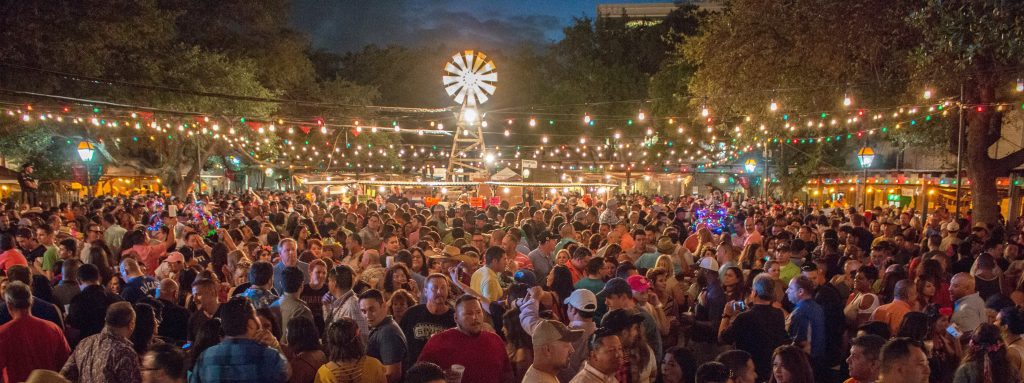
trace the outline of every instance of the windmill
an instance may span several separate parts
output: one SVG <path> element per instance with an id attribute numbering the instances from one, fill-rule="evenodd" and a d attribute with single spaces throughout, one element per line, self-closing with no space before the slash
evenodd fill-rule
<path id="1" fill-rule="evenodd" d="M 493 161 L 493 155 L 486 155 L 480 115 L 477 106 L 486 102 L 496 89 L 497 75 L 495 65 L 484 53 L 471 50 L 465 50 L 452 56 L 450 61 L 445 65 L 442 80 L 446 93 L 462 106 L 456 114 L 456 128 L 447 170 L 453 180 L 456 175 L 456 169 L 461 169 L 462 176 L 485 172 L 484 163 Z"/>

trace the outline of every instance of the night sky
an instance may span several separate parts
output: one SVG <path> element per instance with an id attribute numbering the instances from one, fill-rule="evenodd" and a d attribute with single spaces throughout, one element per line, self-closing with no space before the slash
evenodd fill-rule
<path id="1" fill-rule="evenodd" d="M 449 0 L 398 0 L 360 1 L 294 0 L 293 5 L 292 25 L 309 36 L 315 48 L 341 53 L 357 50 L 369 44 L 417 47 L 444 44 L 479 49 L 506 48 L 524 44 L 540 44 L 559 40 L 563 37 L 562 29 L 570 24 L 574 17 L 595 17 L 597 4 L 614 3 L 646 3 L 652 1 L 618 0 L 605 1 L 591 0 L 519 0 L 515 1 Z"/>

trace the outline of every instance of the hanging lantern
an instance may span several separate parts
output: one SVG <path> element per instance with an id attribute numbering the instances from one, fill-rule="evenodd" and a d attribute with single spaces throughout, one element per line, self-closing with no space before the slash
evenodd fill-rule
<path id="1" fill-rule="evenodd" d="M 745 170 L 749 173 L 753 173 L 755 171 L 757 164 L 756 159 L 755 161 L 753 158 L 746 160 L 744 166 Z"/>
<path id="2" fill-rule="evenodd" d="M 866 168 L 870 167 L 875 157 L 875 152 L 871 147 L 865 146 L 859 150 L 857 155 L 862 168 Z"/>
<path id="3" fill-rule="evenodd" d="M 78 144 L 77 151 L 82 161 L 86 162 L 91 161 L 94 155 L 95 151 L 94 146 L 90 143 L 86 141 L 83 141 Z"/>

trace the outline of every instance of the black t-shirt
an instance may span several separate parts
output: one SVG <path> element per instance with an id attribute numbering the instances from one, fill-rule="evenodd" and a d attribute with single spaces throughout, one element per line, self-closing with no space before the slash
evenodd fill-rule
<path id="1" fill-rule="evenodd" d="M 825 319 L 825 328 L 828 339 L 842 339 L 845 328 L 844 301 L 841 297 L 837 289 L 828 283 L 818 287 L 814 297 L 814 301 L 819 304 L 822 308 Z M 844 351 L 841 346 L 841 342 L 837 341 L 833 342 L 827 342 L 824 361 L 831 367 L 842 363 Z"/>
<path id="2" fill-rule="evenodd" d="M 18 181 L 21 189 L 27 191 L 31 190 L 32 191 L 36 190 L 36 188 L 28 185 L 31 182 L 35 182 L 35 179 L 29 174 L 24 172 L 20 172 L 18 176 Z"/>
<path id="3" fill-rule="evenodd" d="M 735 343 L 736 348 L 750 353 L 754 362 L 758 376 L 770 376 L 772 367 L 772 354 L 775 348 L 786 343 L 788 339 L 784 314 L 781 310 L 768 305 L 752 305 L 750 309 L 737 315 L 721 335 L 723 343 L 731 344 Z"/>
<path id="4" fill-rule="evenodd" d="M 207 316 L 202 310 L 197 310 L 191 314 L 188 320 L 187 334 L 188 338 L 188 342 L 195 342 L 199 330 L 205 322 L 213 318 L 220 318 L 221 314 L 221 310 L 219 308 L 212 318 Z"/>
<path id="5" fill-rule="evenodd" d="M 39 244 L 37 247 L 31 250 L 27 250 L 23 252 L 24 255 L 28 263 L 31 264 L 38 258 L 43 256 L 46 250 L 45 246 Z"/>
<path id="6" fill-rule="evenodd" d="M 429 338 L 435 334 L 456 326 L 454 319 L 454 312 L 450 307 L 448 311 L 439 315 L 435 315 L 429 312 L 425 304 L 419 304 L 409 308 L 401 319 L 400 326 L 406 339 L 408 347 L 405 361 L 402 368 L 407 368 L 415 363 Z"/>

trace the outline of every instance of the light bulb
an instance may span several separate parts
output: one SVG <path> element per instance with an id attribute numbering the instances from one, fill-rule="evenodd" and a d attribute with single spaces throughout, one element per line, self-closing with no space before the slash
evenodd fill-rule
<path id="1" fill-rule="evenodd" d="M 548 138 L 547 136 L 543 136 L 542 139 L 542 143 L 548 143 Z"/>
<path id="2" fill-rule="evenodd" d="M 1016 85 L 1016 91 L 1019 92 L 1024 92 L 1024 80 L 1020 79 L 1018 79 Z"/>
<path id="3" fill-rule="evenodd" d="M 478 114 L 475 108 L 466 108 L 463 112 L 463 121 L 467 123 L 472 124 L 476 122 L 478 115 Z"/>
<path id="4" fill-rule="evenodd" d="M 590 118 L 589 114 L 585 114 L 583 121 L 588 124 L 592 121 L 591 116 Z"/>
<path id="5" fill-rule="evenodd" d="M 701 113 L 702 117 L 708 117 L 710 113 L 709 109 L 705 106 L 706 107 L 702 107 Z"/>
<path id="6" fill-rule="evenodd" d="M 504 136 L 508 137 L 510 136 L 510 132 L 509 129 L 505 129 L 504 132 Z"/>
<path id="7" fill-rule="evenodd" d="M 850 97 L 846 95 L 844 95 L 843 104 L 845 106 L 850 106 L 852 103 L 852 101 Z"/>
<path id="8" fill-rule="evenodd" d="M 778 104 L 773 100 L 772 100 L 769 106 L 770 111 L 774 112 L 778 110 Z"/>
<path id="9" fill-rule="evenodd" d="M 640 121 L 644 121 L 646 117 L 645 113 L 643 111 L 639 111 L 637 119 Z"/>
<path id="10" fill-rule="evenodd" d="M 529 126 L 531 127 L 535 127 L 537 123 L 535 118 L 531 117 L 529 121 Z"/>
<path id="11" fill-rule="evenodd" d="M 923 92 L 923 98 L 926 99 L 930 99 L 932 96 L 932 91 L 929 89 L 928 89 Z M 1020 83 L 1018 83 L 1018 88 L 1020 87 Z"/>

